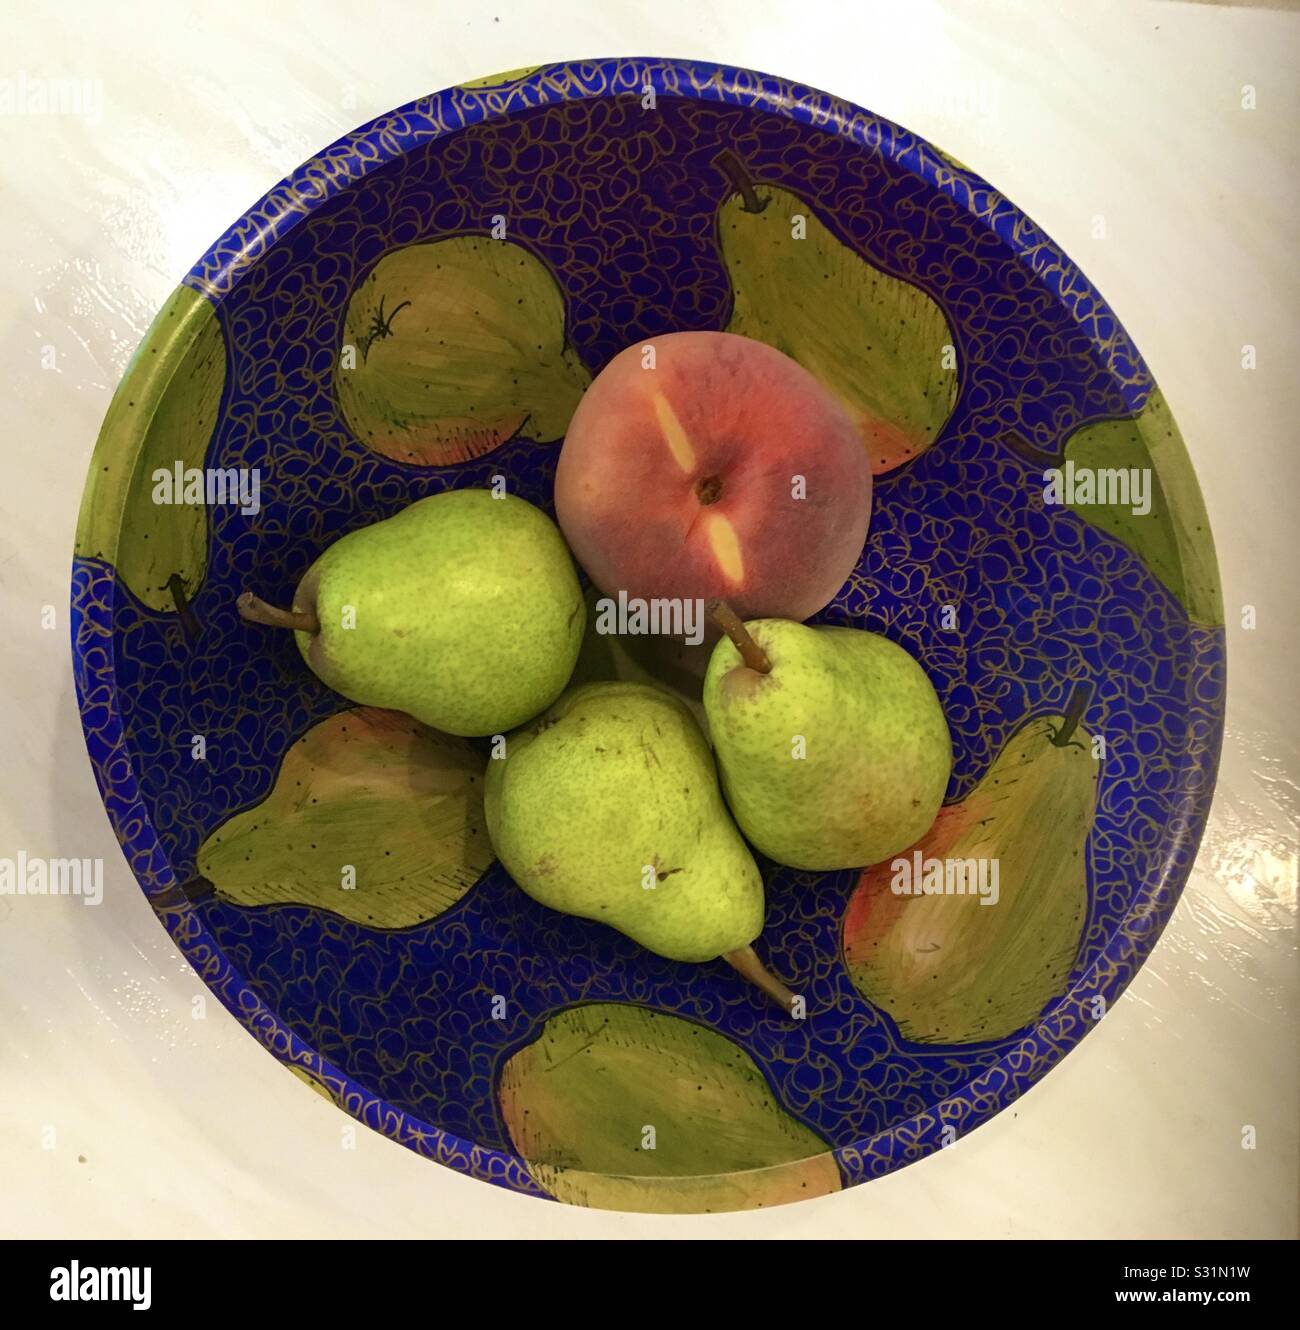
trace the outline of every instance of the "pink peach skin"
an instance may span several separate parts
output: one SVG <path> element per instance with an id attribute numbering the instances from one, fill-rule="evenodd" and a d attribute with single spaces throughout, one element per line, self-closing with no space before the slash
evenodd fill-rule
<path id="1" fill-rule="evenodd" d="M 872 488 L 870 462 L 853 422 L 837 398 L 795 361 L 764 343 L 729 333 L 689 332 L 652 337 L 621 351 L 591 383 L 573 417 L 558 461 L 555 496 L 558 520 L 575 556 L 602 592 L 646 598 L 724 598 L 741 617 L 809 618 L 833 599 L 857 563 L 868 531 Z M 654 368 L 643 368 L 645 348 L 654 346 Z"/>

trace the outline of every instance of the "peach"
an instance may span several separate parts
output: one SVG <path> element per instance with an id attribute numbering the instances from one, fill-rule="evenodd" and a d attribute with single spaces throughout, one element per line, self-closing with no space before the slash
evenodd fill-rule
<path id="1" fill-rule="evenodd" d="M 869 460 L 852 420 L 837 398 L 794 360 L 764 343 L 728 333 L 686 332 L 658 336 L 629 347 L 614 358 L 588 387 L 572 419 L 558 462 L 555 497 L 558 520 L 576 558 L 605 594 L 646 598 L 724 598 L 741 617 L 807 618 L 825 606 L 841 588 L 860 556 L 869 524 L 872 482 Z"/>

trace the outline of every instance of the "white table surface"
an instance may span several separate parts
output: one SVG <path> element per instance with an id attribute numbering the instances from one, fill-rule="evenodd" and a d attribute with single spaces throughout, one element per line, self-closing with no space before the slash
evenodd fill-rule
<path id="1" fill-rule="evenodd" d="M 46 9 L 9 3 L 0 14 L 0 78 L 91 78 L 103 86 L 102 116 L 0 114 L 0 331 L 5 382 L 0 587 L 3 762 L 0 855 L 103 856 L 107 891 L 99 909 L 68 898 L 0 897 L 0 1235 L 355 1236 L 1294 1236 L 1297 1224 L 1297 939 L 1296 510 L 1300 279 L 1296 256 L 1299 15 L 1276 8 L 1157 0 L 971 3 L 708 0 L 264 4 L 230 0 L 201 17 L 170 1 L 113 4 L 69 1 Z M 66 612 L 73 529 L 88 458 L 112 391 L 155 309 L 224 225 L 313 152 L 372 115 L 451 83 L 545 60 L 613 54 L 685 55 L 773 71 L 843 95 L 924 134 L 997 184 L 1080 262 L 1134 336 L 1179 418 L 1207 497 L 1227 592 L 1230 698 L 1221 779 L 1199 860 L 1170 926 L 1136 981 L 1095 1033 L 1014 1107 L 948 1150 L 889 1178 L 824 1199 L 752 1215 L 665 1218 L 580 1211 L 506 1193 L 433 1165 L 365 1128 L 345 1151 L 346 1118 L 282 1069 L 213 1000 L 192 1020 L 192 998 L 206 991 L 157 923 L 122 859 L 100 803 L 79 731 Z M 1242 345 L 1257 347 L 1258 368 L 1241 369 Z M 1241 629 L 1243 604 L 1256 606 L 1257 628 Z M 57 630 L 42 628 L 44 606 L 56 606 Z"/>

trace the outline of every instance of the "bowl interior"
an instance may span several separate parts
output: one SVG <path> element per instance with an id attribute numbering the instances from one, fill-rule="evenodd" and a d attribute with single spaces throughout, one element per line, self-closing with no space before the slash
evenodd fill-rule
<path id="1" fill-rule="evenodd" d="M 1097 1022 L 1155 943 L 1190 867 L 1212 787 L 1222 716 L 1223 620 L 1208 525 L 1177 429 L 1142 360 L 1108 307 L 1055 245 L 985 182 L 916 137 L 845 103 L 768 76 L 672 61 L 621 60 L 522 71 L 426 98 L 348 136 L 274 190 L 213 245 L 158 317 L 106 419 L 83 506 L 73 584 L 78 682 L 91 756 L 124 849 L 159 915 L 209 984 L 275 1053 L 352 1113 L 434 1158 L 517 1189 L 586 1204 L 690 1211 L 772 1203 L 850 1185 L 929 1152 L 1019 1095 Z M 518 891 L 482 845 L 469 786 L 480 752 L 338 698 L 307 672 L 291 640 L 241 624 L 233 599 L 248 584 L 282 603 L 328 543 L 443 488 L 504 483 L 548 512 L 560 438 L 581 388 L 621 348 L 671 330 L 728 328 L 771 341 L 832 382 L 863 415 L 877 473 L 872 527 L 857 570 L 818 620 L 884 632 L 923 662 L 945 705 L 957 759 L 937 838 L 921 856 L 973 855 L 970 824 L 989 825 L 977 856 L 1002 864 L 1002 930 L 929 921 L 877 871 L 807 874 L 763 863 L 769 909 L 760 951 L 806 997 L 807 1019 L 785 1020 L 721 965 L 674 965 L 604 927 L 549 912 Z M 158 502 L 158 470 L 228 472 L 236 501 Z M 455 782 L 465 801 L 459 833 L 432 835 L 411 774 Z M 1082 496 L 1079 476 L 1124 469 L 1147 495 Z M 347 865 L 385 890 L 342 897 Z M 447 384 L 419 382 L 439 354 L 453 365 Z M 1053 503 L 1043 473 L 1055 467 L 1067 490 Z"/>

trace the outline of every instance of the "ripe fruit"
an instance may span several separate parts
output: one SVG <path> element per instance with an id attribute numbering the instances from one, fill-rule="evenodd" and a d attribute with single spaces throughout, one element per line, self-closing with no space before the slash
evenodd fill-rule
<path id="1" fill-rule="evenodd" d="M 860 557 L 869 521 L 872 479 L 867 457 L 847 412 L 806 370 L 768 345 L 728 334 L 692 332 L 665 335 L 623 350 L 595 379 L 575 412 L 559 459 L 555 492 L 558 520 L 579 562 L 603 592 L 645 598 L 725 598 L 744 616 L 808 617 L 824 607 L 840 589 Z"/>
<path id="2" fill-rule="evenodd" d="M 764 887 L 758 868 L 723 803 L 709 747 L 685 705 L 659 688 L 634 683 L 604 682 L 573 688 L 536 723 L 508 738 L 505 755 L 489 762 L 484 810 L 493 848 L 516 883 L 534 899 L 560 912 L 608 924 L 659 955 L 675 961 L 702 963 L 722 957 L 789 1011 L 794 996 L 763 970 L 750 946 L 764 925 Z"/>
<path id="3" fill-rule="evenodd" d="M 813 627 L 786 621 L 764 620 L 742 624 L 722 606 L 715 610 L 731 638 L 716 644 L 705 681 L 704 702 L 727 802 L 742 831 L 756 848 L 779 863 L 802 869 L 835 870 L 878 862 L 914 843 L 930 826 L 942 801 L 952 766 L 951 742 L 941 705 L 923 668 L 903 649 L 883 636 L 847 627 Z"/>
<path id="4" fill-rule="evenodd" d="M 239 613 L 250 621 L 293 629 L 304 660 L 328 686 L 362 704 L 404 711 L 433 728 L 464 737 L 501 733 L 531 719 L 557 698 L 572 673 L 584 630 L 583 598 L 573 564 L 556 527 L 544 513 L 522 499 L 465 488 L 421 499 L 387 520 L 345 535 L 322 554 L 305 574 L 295 594 L 292 613 L 273 608 L 246 591 L 238 601 Z"/>

